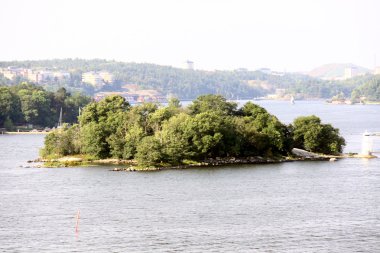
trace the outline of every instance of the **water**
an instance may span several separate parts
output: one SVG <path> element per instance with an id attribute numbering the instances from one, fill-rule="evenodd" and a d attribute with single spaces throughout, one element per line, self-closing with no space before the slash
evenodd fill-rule
<path id="1" fill-rule="evenodd" d="M 109 171 L 110 167 L 64 168 L 24 168 L 27 160 L 36 158 L 44 136 L 33 135 L 29 136 L 0 136 L 0 252 L 380 252 L 380 159 L 346 159 L 335 162 L 300 162 L 277 164 L 237 166 L 138 173 Z M 361 133 L 365 131 L 380 131 L 380 106 L 338 106 L 326 105 L 320 102 L 298 102 L 292 107 L 289 102 L 259 101 L 263 106 L 287 123 L 299 115 L 314 114 L 340 128 L 349 143 L 346 149 L 355 152 L 360 151 Z M 81 214 L 79 233 L 75 234 L 75 216 L 79 209 Z"/>

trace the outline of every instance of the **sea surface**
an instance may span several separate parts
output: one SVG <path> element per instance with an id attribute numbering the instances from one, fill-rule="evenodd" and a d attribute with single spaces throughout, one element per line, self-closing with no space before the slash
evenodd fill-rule
<path id="1" fill-rule="evenodd" d="M 108 166 L 65 168 L 34 168 L 25 161 L 37 158 L 39 149 L 43 144 L 43 135 L 0 135 L 0 252 L 380 252 L 380 158 L 370 159 L 343 159 L 336 162 L 294 162 L 278 164 L 252 165 L 150 172 L 112 172 Z M 297 116 L 314 114 L 322 118 L 323 122 L 332 124 L 340 129 L 347 142 L 346 152 L 360 152 L 363 131 L 380 132 L 380 105 L 330 105 L 320 101 L 298 101 L 293 105 L 286 101 L 255 101 L 277 116 L 282 122 L 289 123 Z M 380 151 L 380 137 L 373 137 L 373 151 Z M 78 232 L 74 230 L 78 219 Z M 80 210 L 80 219 L 75 218 Z"/>

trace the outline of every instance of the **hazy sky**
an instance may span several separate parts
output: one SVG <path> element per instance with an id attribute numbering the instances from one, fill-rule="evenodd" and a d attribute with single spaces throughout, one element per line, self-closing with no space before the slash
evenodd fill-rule
<path id="1" fill-rule="evenodd" d="M 97 58 L 112 59 L 129 62 L 145 62 L 182 67 L 187 59 L 194 61 L 196 69 L 233 69 L 242 67 L 252 69 L 267 67 L 282 71 L 305 71 L 326 63 L 353 63 L 370 68 L 374 67 L 375 55 L 380 66 L 380 1 L 374 0 L 263 0 L 259 1 L 229 0 L 137 0 L 133 1 L 99 0 L 45 0 L 0 0 L 0 60 L 46 59 L 57 58 Z"/>

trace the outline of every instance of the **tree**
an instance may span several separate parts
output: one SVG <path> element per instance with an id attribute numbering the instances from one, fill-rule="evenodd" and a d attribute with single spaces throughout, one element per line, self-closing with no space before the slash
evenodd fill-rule
<path id="1" fill-rule="evenodd" d="M 203 158 L 221 155 L 223 155 L 224 151 L 223 142 L 223 118 L 218 115 L 217 113 L 208 111 L 206 112 L 200 113 L 188 119 L 185 124 L 186 124 L 185 134 L 191 141 L 192 148 L 191 148 L 194 153 L 196 158 Z"/>
<path id="2" fill-rule="evenodd" d="M 106 140 L 108 136 L 104 128 L 105 124 L 98 124 L 95 122 L 91 122 L 81 127 L 81 132 L 80 136 L 81 140 L 81 150 L 84 154 L 88 154 L 97 158 L 106 158 L 110 157 L 110 148 L 108 143 Z"/>
<path id="3" fill-rule="evenodd" d="M 160 142 L 153 136 L 145 136 L 141 141 L 137 147 L 136 159 L 137 159 L 139 165 L 142 166 L 155 166 L 159 165 L 162 159 L 162 155 Z"/>
<path id="4" fill-rule="evenodd" d="M 259 132 L 257 128 L 253 122 L 248 118 L 244 117 L 234 118 L 234 128 L 236 132 L 236 144 L 239 148 L 239 154 L 242 156 L 250 156 L 265 155 L 271 150 L 272 146 L 267 135 Z"/>
<path id="5" fill-rule="evenodd" d="M 44 144 L 44 148 L 40 152 L 42 157 L 57 157 L 76 154 L 80 153 L 80 149 L 79 134 L 80 134 L 78 125 L 74 125 L 70 127 L 66 124 L 64 124 L 61 129 L 58 129 L 49 133 L 45 138 Z"/>
<path id="6" fill-rule="evenodd" d="M 82 114 L 79 118 L 79 121 L 81 129 L 81 136 L 83 147 L 83 152 L 88 153 L 99 158 L 105 158 L 110 156 L 110 154 L 116 157 L 122 157 L 121 145 L 124 145 L 123 141 L 126 131 L 126 119 L 130 106 L 128 102 L 126 102 L 124 98 L 120 96 L 109 96 L 97 103 L 93 102 L 84 108 Z M 122 141 L 116 141 L 120 139 Z"/>
<path id="7" fill-rule="evenodd" d="M 65 98 L 63 106 L 63 121 L 67 123 L 77 123 L 80 110 L 85 107 L 85 106 L 91 102 L 91 98 L 86 96 L 84 96 L 78 93 L 74 93 L 73 95 L 70 95 Z"/>
<path id="8" fill-rule="evenodd" d="M 254 104 L 248 101 L 240 110 L 240 114 L 244 116 L 250 126 L 251 130 L 248 130 L 252 135 L 255 131 L 259 134 L 253 134 L 258 138 L 255 142 L 255 146 L 260 146 L 259 150 L 263 151 L 265 146 L 267 147 L 265 152 L 269 155 L 272 155 L 278 153 L 285 154 L 291 151 L 292 143 L 291 134 L 286 126 L 279 121 L 275 116 L 270 114 L 263 108 L 258 105 Z"/>
<path id="9" fill-rule="evenodd" d="M 354 89 L 351 94 L 351 97 L 357 101 L 358 101 L 358 98 L 363 97 L 370 101 L 380 101 L 380 75 L 375 75 L 377 76 L 371 76 L 371 78 L 362 83 L 362 84 Z"/>
<path id="10" fill-rule="evenodd" d="M 137 147 L 140 142 L 145 135 L 143 127 L 142 127 L 137 123 L 130 127 L 129 127 L 125 135 L 125 142 L 123 152 L 123 157 L 127 159 L 134 158 L 135 155 L 137 151 Z"/>
<path id="11" fill-rule="evenodd" d="M 0 87 L 0 125 L 1 127 L 8 116 L 15 126 L 27 123 L 34 124 L 41 127 L 49 126 L 50 127 L 55 126 L 58 122 L 61 107 L 63 112 L 63 122 L 70 123 L 76 123 L 79 112 L 79 108 L 88 104 L 91 100 L 90 98 L 79 94 L 74 94 L 73 96 L 63 88 L 59 89 L 56 93 L 50 92 L 45 90 L 41 87 L 24 82 L 14 86 L 8 87 Z"/>
<path id="12" fill-rule="evenodd" d="M 236 111 L 237 105 L 237 104 L 232 102 L 228 102 L 225 98 L 220 95 L 214 95 L 208 94 L 210 95 L 204 95 L 200 96 L 195 100 L 193 102 L 189 107 L 190 113 L 193 114 L 197 114 L 205 112 L 211 112 L 209 111 L 215 112 L 222 115 L 234 115 Z"/>
<path id="13" fill-rule="evenodd" d="M 162 149 L 163 155 L 162 160 L 171 164 L 179 164 L 185 159 L 190 159 L 194 153 L 191 152 L 190 136 L 188 135 L 186 129 L 190 118 L 189 114 L 181 113 L 172 117 L 167 121 L 163 123 L 162 130 L 156 133 L 156 137 L 160 142 Z"/>
<path id="14" fill-rule="evenodd" d="M 14 130 L 14 125 L 12 121 L 9 117 L 7 117 L 4 122 L 4 128 L 8 131 Z"/>
<path id="15" fill-rule="evenodd" d="M 14 94 L 9 87 L 0 87 L 0 127 L 4 126 L 6 120 L 8 123 L 8 127 L 10 122 L 12 125 L 17 122 L 21 121 L 22 117 L 20 107 L 21 107 L 19 97 Z"/>
<path id="16" fill-rule="evenodd" d="M 344 138 L 339 135 L 339 130 L 333 127 L 329 124 L 322 124 L 320 118 L 314 115 L 310 116 L 296 118 L 293 123 L 293 134 L 294 146 L 298 148 L 305 149 L 309 151 L 327 154 L 336 154 L 341 153 L 345 144 Z"/>
<path id="17" fill-rule="evenodd" d="M 24 116 L 26 123 L 28 123 L 45 126 L 54 126 L 54 118 L 52 117 L 50 105 L 51 103 L 50 98 L 47 93 L 43 89 L 37 88 L 31 85 L 26 84 L 26 85 L 21 86 L 17 93 L 20 98 L 21 104 L 21 110 Z"/>

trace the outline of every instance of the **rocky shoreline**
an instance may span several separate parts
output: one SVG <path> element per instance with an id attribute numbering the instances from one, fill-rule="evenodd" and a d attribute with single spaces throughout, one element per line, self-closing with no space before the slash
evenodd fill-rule
<path id="1" fill-rule="evenodd" d="M 336 156 L 332 155 L 323 155 L 310 152 L 300 149 L 293 148 L 292 152 L 292 156 L 274 157 L 269 157 L 255 156 L 239 158 L 235 157 L 218 158 L 220 157 L 206 159 L 200 162 L 195 162 L 190 164 L 161 166 L 155 167 L 139 167 L 135 160 L 109 159 L 88 159 L 81 157 L 64 157 L 56 159 L 44 159 L 40 158 L 28 161 L 28 163 L 43 163 L 33 167 L 46 167 L 50 168 L 57 167 L 92 166 L 101 165 L 108 165 L 110 166 L 115 165 L 126 166 L 124 167 L 116 167 L 110 170 L 115 171 L 153 171 L 173 169 L 183 169 L 205 167 L 214 167 L 230 165 L 262 164 L 301 161 L 335 161 L 341 158 L 375 158 L 375 156 L 366 156 L 355 154 L 345 154 Z"/>
<path id="2" fill-rule="evenodd" d="M 331 157 L 322 156 L 305 151 L 301 151 L 297 152 L 293 152 L 293 156 L 289 157 L 264 157 L 260 156 L 240 157 L 229 157 L 221 158 L 219 157 L 206 159 L 200 162 L 194 162 L 189 164 L 148 167 L 139 167 L 135 160 L 109 159 L 91 160 L 80 157 L 64 157 L 56 159 L 39 159 L 32 161 L 27 162 L 35 162 L 44 163 L 44 167 L 67 167 L 80 166 L 103 165 L 126 165 L 126 167 L 116 167 L 111 171 L 151 171 L 173 169 L 181 169 L 203 167 L 213 167 L 229 165 L 259 164 L 275 163 L 297 161 L 322 161 L 329 160 Z"/>
<path id="3" fill-rule="evenodd" d="M 204 167 L 215 167 L 231 165 L 238 165 L 257 164 L 261 164 L 280 163 L 284 162 L 305 161 L 327 161 L 331 158 L 326 157 L 312 158 L 293 157 L 273 158 L 253 157 L 241 158 L 230 157 L 226 158 L 222 158 L 208 159 L 204 161 L 195 164 L 168 166 L 157 167 L 139 168 L 132 166 L 124 168 L 115 168 L 111 171 L 155 171 L 159 170 L 180 169 L 186 169 Z"/>

